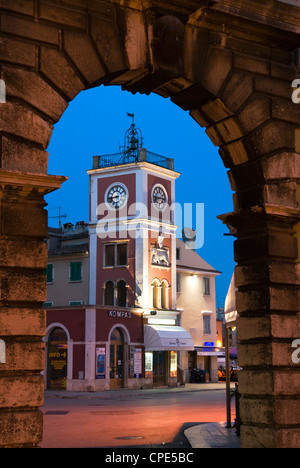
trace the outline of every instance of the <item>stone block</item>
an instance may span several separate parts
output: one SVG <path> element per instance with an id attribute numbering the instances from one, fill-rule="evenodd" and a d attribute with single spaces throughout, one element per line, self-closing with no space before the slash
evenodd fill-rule
<path id="1" fill-rule="evenodd" d="M 149 60 L 148 39 L 147 35 L 148 31 L 146 29 L 143 13 L 140 11 L 131 10 L 127 10 L 124 16 L 126 32 L 125 37 L 125 47 L 128 63 L 130 69 L 143 69 L 149 67 Z"/>
<path id="2" fill-rule="evenodd" d="M 13 267 L 18 268 L 21 264 L 23 268 L 44 269 L 47 267 L 47 243 L 42 241 L 38 242 L 39 241 L 17 240 L 13 241 L 5 239 L 5 240 L 0 238 L 0 267 Z"/>
<path id="3" fill-rule="evenodd" d="M 43 113 L 47 119 L 52 119 L 54 123 L 58 121 L 65 110 L 68 104 L 60 94 L 59 94 L 41 77 L 37 73 L 19 69 L 19 70 L 12 68 L 3 68 L 3 78 L 6 84 L 7 96 L 11 96 L 19 98 L 26 102 Z"/>
<path id="4" fill-rule="evenodd" d="M 264 203 L 273 205 L 277 205 L 280 207 L 291 207 L 298 208 L 297 199 L 296 186 L 296 182 L 286 182 L 282 181 L 281 183 L 275 182 L 273 184 L 269 183 L 264 186 L 264 194 L 263 192 Z"/>
<path id="5" fill-rule="evenodd" d="M 263 370 L 248 370 L 244 369 L 239 372 L 239 391 L 241 395 L 246 396 L 255 396 L 253 395 L 262 396 L 274 396 L 274 387 L 272 371 L 267 368 Z"/>
<path id="6" fill-rule="evenodd" d="M 22 0 L 14 0 L 13 2 L 10 0 L 1 0 L 0 3 L 1 9 L 5 10 L 12 11 L 31 16 L 33 17 L 34 15 L 34 0 L 26 0 L 26 3 Z"/>
<path id="7" fill-rule="evenodd" d="M 10 408 L 13 409 L 20 408 L 41 407 L 43 403 L 43 397 L 44 385 L 43 376 L 39 375 L 25 375 L 23 376 L 1 376 L 0 383 L 0 409 Z"/>
<path id="8" fill-rule="evenodd" d="M 29 308 L 19 307 L 21 308 L 11 307 L 12 308 L 2 306 L 0 312 L 0 328 L 2 336 L 39 336 L 41 337 L 45 335 L 46 323 L 46 313 L 44 309 L 40 308 Z"/>
<path id="9" fill-rule="evenodd" d="M 12 337 L 6 339 L 6 363 L 1 365 L 1 371 L 5 373 L 6 372 L 18 372 L 22 374 L 30 372 L 39 372 L 44 369 L 45 364 L 44 361 L 44 343 L 40 341 L 30 341 L 16 340 Z"/>
<path id="10" fill-rule="evenodd" d="M 1 107 L 0 122 L 0 131 L 8 133 L 39 144 L 46 149 L 48 146 L 52 132 L 49 123 L 44 120 L 30 109 L 28 109 L 17 103 L 12 103 L 8 102 L 3 106 Z"/>
<path id="11" fill-rule="evenodd" d="M 123 53 L 123 49 L 120 45 L 121 38 L 114 22 L 105 18 L 100 18 L 92 15 L 90 26 L 90 33 L 95 43 L 99 53 L 109 73 L 125 70 L 128 66 L 126 59 Z"/>
<path id="12" fill-rule="evenodd" d="M 218 122 L 224 119 L 226 119 L 232 116 L 232 113 L 219 98 L 217 98 L 205 104 L 201 107 L 201 111 L 209 118 L 209 122 Z"/>
<path id="13" fill-rule="evenodd" d="M 249 72 L 251 72 L 257 74 L 268 75 L 269 73 L 269 62 L 265 60 L 260 59 L 246 55 L 235 52 L 233 56 L 234 66 L 235 69 L 243 70 Z"/>
<path id="14" fill-rule="evenodd" d="M 256 146 L 257 150 L 261 155 L 265 155 L 276 151 L 278 153 L 283 151 L 289 149 L 294 153 L 295 145 L 295 130 L 292 125 L 285 122 L 279 121 L 271 121 L 262 128 L 257 130 L 253 137 L 252 141 Z"/>
<path id="15" fill-rule="evenodd" d="M 16 411 L 6 412 L 0 412 L 0 425 L 1 429 L 0 436 L 0 447 L 4 448 L 7 447 L 12 448 L 35 447 L 42 440 L 43 426 L 43 417 L 42 412 L 38 410 L 26 411 L 20 412 Z"/>
<path id="16" fill-rule="evenodd" d="M 299 364 L 288 369 L 274 371 L 273 375 L 274 387 L 274 394 L 280 396 L 287 396 L 294 397 L 294 396 L 298 397 L 300 393 L 300 379 Z M 291 348 L 291 352 L 294 350 Z"/>
<path id="17" fill-rule="evenodd" d="M 261 166 L 263 171 L 264 177 L 268 180 L 276 179 L 293 178 L 300 178 L 300 154 L 291 152 L 291 153 L 284 152 L 280 153 L 267 157 L 261 159 Z"/>
<path id="18" fill-rule="evenodd" d="M 258 97 L 253 97 L 253 98 L 242 110 L 239 115 L 239 119 L 246 133 L 246 132 L 250 132 L 261 125 L 266 122 L 270 119 L 271 111 L 271 102 L 269 98 L 265 97 Z"/>
<path id="19" fill-rule="evenodd" d="M 225 104 L 232 112 L 236 112 L 249 98 L 253 93 L 254 84 L 253 83 L 253 78 L 250 74 L 246 74 L 239 72 L 234 72 L 227 82 L 222 92 L 221 99 Z"/>
<path id="20" fill-rule="evenodd" d="M 285 99 L 290 100 L 291 98 L 291 87 L 287 85 L 286 81 L 268 77 L 264 77 L 258 75 L 254 77 L 254 90 L 264 94 L 268 96 L 274 96 Z"/>
<path id="21" fill-rule="evenodd" d="M 80 71 L 83 76 L 89 84 L 99 81 L 105 74 L 104 68 L 100 62 L 99 58 L 89 37 L 85 35 L 72 31 L 64 30 L 64 49 L 69 56 Z"/>
<path id="22" fill-rule="evenodd" d="M 0 140 L 0 153 L 1 157 L 0 162 L 1 169 L 8 171 L 16 171 L 40 174 L 47 174 L 49 153 L 37 148 L 32 145 L 26 144 L 12 137 L 2 136 Z"/>
<path id="23" fill-rule="evenodd" d="M 74 69 L 73 69 L 64 56 L 63 53 L 57 50 L 41 47 L 40 52 L 40 70 L 62 93 L 63 97 L 69 101 L 73 99 L 81 90 L 85 89 L 85 85 Z"/>
<path id="24" fill-rule="evenodd" d="M 242 425 L 241 430 L 241 448 L 299 448 L 300 444 L 300 430 L 297 428 L 286 428 L 282 429 L 265 427 L 260 427 L 248 425 Z"/>
<path id="25" fill-rule="evenodd" d="M 293 428 L 289 428 L 278 430 L 276 434 L 276 447 L 280 448 L 284 448 L 299 449 L 300 445 L 300 429 L 295 427 Z"/>
<path id="26" fill-rule="evenodd" d="M 294 315 L 291 316 L 287 315 L 267 315 L 263 316 L 247 317 L 237 318 L 237 334 L 239 342 L 245 342 L 253 340 L 272 338 L 279 339 L 288 339 L 287 343 L 289 356 L 291 357 L 292 351 L 291 344 L 293 339 L 298 339 L 300 336 L 300 316 Z M 288 364 L 291 365 L 290 358 Z"/>
<path id="27" fill-rule="evenodd" d="M 231 51 L 224 49 L 220 49 L 213 47 L 211 47 L 207 56 L 207 60 L 201 78 L 200 76 L 200 81 L 203 86 L 213 94 L 217 96 L 221 90 L 223 84 L 225 80 L 228 76 L 231 70 L 232 66 L 232 62 Z"/>
<path id="28" fill-rule="evenodd" d="M 16 203 L 21 200 L 12 199 L 11 202 L 14 201 L 15 205 L 11 205 L 8 203 L 2 204 L 1 229 L 0 234 L 6 236 L 15 236 L 18 232 L 18 236 L 22 236 L 25 238 L 46 238 L 48 234 L 47 222 L 48 220 L 48 212 L 37 207 L 31 206 L 25 204 L 22 206 Z"/>
<path id="29" fill-rule="evenodd" d="M 14 39 L 5 37 L 0 37 L 0 60 L 4 62 L 8 62 L 13 64 L 31 67 L 33 70 L 36 65 L 37 49 L 36 45 L 24 42 L 20 39 L 19 41 Z"/>
<path id="30" fill-rule="evenodd" d="M 276 437 L 274 428 L 253 426 L 242 424 L 240 432 L 241 444 L 241 448 L 272 448 L 276 447 Z"/>
<path id="31" fill-rule="evenodd" d="M 291 99 L 283 99 L 275 96 L 272 100 L 272 105 L 271 114 L 272 118 L 280 120 L 293 123 L 299 125 L 300 119 L 300 106 L 293 103 Z"/>
<path id="32" fill-rule="evenodd" d="M 29 20 L 15 16 L 12 16 L 4 13 L 1 17 L 1 31 L 6 33 L 41 42 L 47 43 L 58 46 L 59 42 L 59 32 L 58 28 Z"/>
<path id="33" fill-rule="evenodd" d="M 46 299 L 46 275 L 35 270 L 22 270 L 17 271 L 14 269 L 0 269 L 0 301 L 27 302 L 36 302 L 43 303 Z"/>
<path id="34" fill-rule="evenodd" d="M 226 153 L 227 157 L 231 159 L 232 163 L 231 163 L 230 167 L 238 165 L 243 164 L 249 161 L 250 157 L 246 148 L 244 144 L 243 140 L 237 140 L 237 141 L 227 144 L 222 147 L 222 151 Z"/>
<path id="35" fill-rule="evenodd" d="M 241 342 L 238 346 L 238 361 L 240 366 L 244 368 L 249 367 L 256 367 L 271 366 L 273 362 L 272 346 L 267 343 L 254 343 L 248 344 Z"/>
<path id="36" fill-rule="evenodd" d="M 59 5 L 54 5 L 48 2 L 39 0 L 39 18 L 46 21 L 65 26 L 73 27 L 80 30 L 86 30 L 87 24 L 87 15 L 81 10 L 77 10 L 73 8 L 63 7 Z"/>
<path id="37" fill-rule="evenodd" d="M 244 135 L 244 131 L 242 127 L 239 122 L 239 120 L 234 117 L 230 117 L 230 118 L 225 119 L 215 125 L 218 132 L 223 142 L 223 144 L 226 143 L 232 142 L 232 141 L 241 139 Z"/>
<path id="38" fill-rule="evenodd" d="M 194 109 L 190 111 L 190 116 L 202 127 L 206 127 L 211 123 L 209 118 L 205 115 L 204 115 L 202 111 L 198 109 Z"/>
<path id="39" fill-rule="evenodd" d="M 271 426 L 277 423 L 275 412 L 275 408 L 276 402 L 272 399 L 264 399 L 250 398 L 244 397 L 240 399 L 240 416 L 243 424 L 248 425 L 258 425 Z"/>

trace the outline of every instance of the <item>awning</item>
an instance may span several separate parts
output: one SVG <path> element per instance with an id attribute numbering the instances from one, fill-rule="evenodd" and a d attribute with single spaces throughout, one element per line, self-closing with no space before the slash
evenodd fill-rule
<path id="1" fill-rule="evenodd" d="M 237 311 L 236 308 L 236 289 L 234 281 L 234 273 L 231 280 L 231 281 L 225 301 L 225 309 L 224 307 L 225 324 L 230 324 L 230 323 L 234 324 L 234 323 L 238 317 Z"/>
<path id="2" fill-rule="evenodd" d="M 191 336 L 184 328 L 177 326 L 149 325 L 144 325 L 144 343 L 146 351 L 157 351 L 172 350 L 176 351 L 185 350 L 194 350 L 194 346 L 193 341 Z"/>

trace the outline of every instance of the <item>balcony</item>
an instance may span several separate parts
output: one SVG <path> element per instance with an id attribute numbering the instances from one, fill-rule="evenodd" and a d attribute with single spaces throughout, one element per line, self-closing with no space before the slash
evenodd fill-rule
<path id="1" fill-rule="evenodd" d="M 171 170 L 174 170 L 174 159 L 165 157 L 151 152 L 143 148 L 139 148 L 134 150 L 128 150 L 121 153 L 110 154 L 106 155 L 98 156 L 93 156 L 93 169 L 97 169 L 109 167 L 118 166 L 126 164 L 133 164 L 141 162 L 145 162 Z"/>

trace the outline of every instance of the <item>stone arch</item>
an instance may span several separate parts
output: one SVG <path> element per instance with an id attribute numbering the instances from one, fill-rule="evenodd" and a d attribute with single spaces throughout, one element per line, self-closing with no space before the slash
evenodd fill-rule
<path id="1" fill-rule="evenodd" d="M 72 99 L 83 89 L 100 85 L 118 85 L 133 93 L 156 93 L 171 100 L 187 112 L 203 127 L 214 144 L 220 147 L 220 155 L 228 172 L 234 195 L 234 212 L 221 217 L 235 235 L 237 307 L 240 316 L 239 331 L 239 353 L 243 370 L 240 383 L 242 420 L 241 439 L 242 446 L 286 447 L 299 445 L 300 431 L 298 390 L 300 369 L 291 362 L 291 340 L 300 336 L 299 309 L 299 179 L 299 143 L 296 137 L 300 119 L 300 109 L 290 101 L 291 83 L 300 71 L 291 53 L 299 45 L 299 33 L 289 20 L 299 16 L 299 8 L 289 4 L 289 16 L 283 2 L 276 2 L 276 15 L 271 15 L 267 8 L 263 19 L 259 8 L 244 0 L 239 12 L 222 3 L 204 2 L 200 9 L 195 10 L 192 2 L 148 2 L 147 6 L 104 1 L 30 1 L 10 2 L 3 0 L 2 5 L 1 42 L 1 77 L 6 87 L 6 102 L 0 104 L 1 158 L 1 302 L 0 321 L 4 335 L 10 336 L 8 355 L 24 356 L 14 361 L 8 359 L 4 370 L 21 372 L 20 386 L 36 387 L 26 404 L 15 404 L 9 396 L 2 408 L 13 407 L 14 425 L 9 411 L 1 410 L 1 417 L 7 429 L 0 440 L 0 446 L 36 446 L 41 438 L 42 417 L 37 409 L 43 387 L 37 383 L 36 370 L 43 368 L 43 348 L 35 338 L 44 334 L 43 315 L 39 306 L 45 299 L 46 286 L 43 274 L 47 261 L 47 251 L 43 239 L 48 235 L 44 195 L 58 188 L 65 178 L 47 175 L 47 148 L 53 128 Z M 17 362 L 23 362 L 26 356 L 26 365 L 19 369 Z M 284 376 L 289 376 L 289 389 L 284 383 Z M 23 406 L 34 409 L 23 413 Z M 20 336 L 25 348 L 20 350 Z M 17 435 L 14 426 L 19 424 Z"/>

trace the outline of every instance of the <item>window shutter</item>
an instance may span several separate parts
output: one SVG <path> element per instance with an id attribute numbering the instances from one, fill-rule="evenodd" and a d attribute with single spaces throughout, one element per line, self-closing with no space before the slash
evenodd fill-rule
<path id="1" fill-rule="evenodd" d="M 71 262 L 70 265 L 70 281 L 79 281 L 82 279 L 81 270 L 81 262 Z"/>
<path id="2" fill-rule="evenodd" d="M 48 264 L 47 267 L 46 271 L 47 279 L 47 283 L 52 283 L 53 281 L 53 264 Z"/>

